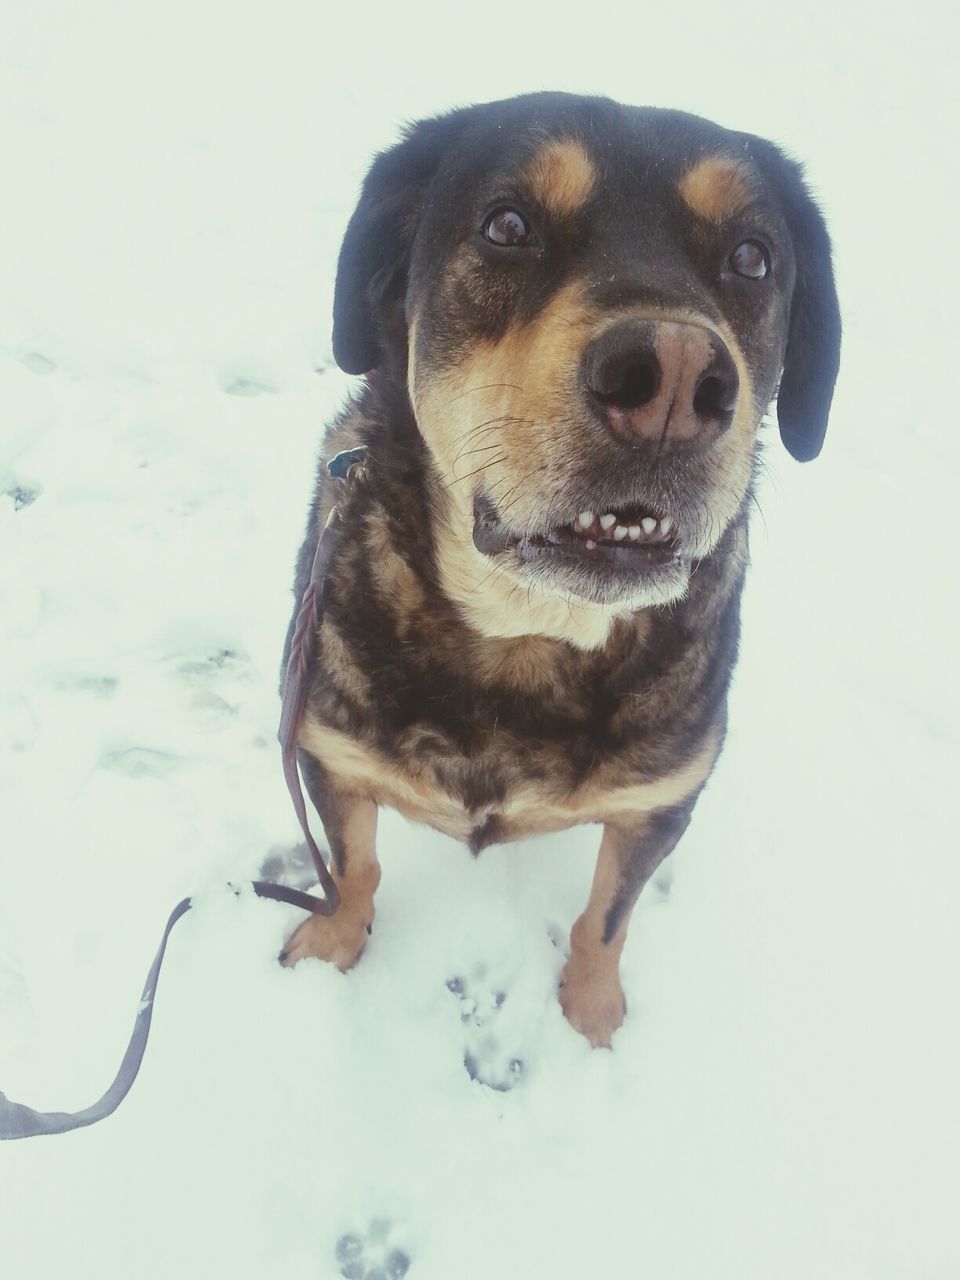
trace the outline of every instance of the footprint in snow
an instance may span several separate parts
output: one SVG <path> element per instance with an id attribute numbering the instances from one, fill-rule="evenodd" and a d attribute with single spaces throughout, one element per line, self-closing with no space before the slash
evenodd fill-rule
<path id="1" fill-rule="evenodd" d="M 203 684 L 215 679 L 219 673 L 224 672 L 232 674 L 239 672 L 248 661 L 246 655 L 235 649 L 226 647 L 217 649 L 200 659 L 189 659 L 180 663 L 176 672 L 188 682 Z"/>
<path id="2" fill-rule="evenodd" d="M 136 779 L 163 779 L 176 771 L 183 763 L 182 758 L 171 753 L 144 747 L 132 746 L 107 752 L 100 758 L 100 767 L 110 772 Z"/>
<path id="3" fill-rule="evenodd" d="M 317 875 L 310 852 L 304 842 L 294 846 L 273 846 L 261 864 L 259 874 L 261 879 L 300 889 L 312 888 L 317 882 Z"/>
<path id="4" fill-rule="evenodd" d="M 57 371 L 57 366 L 55 362 L 39 352 L 32 351 L 23 354 L 20 358 L 21 364 L 31 372 L 39 376 L 46 376 Z"/>
<path id="5" fill-rule="evenodd" d="M 660 903 L 668 901 L 673 887 L 674 872 L 672 864 L 664 863 L 654 877 L 653 886 L 657 895 L 656 901 Z"/>
<path id="6" fill-rule="evenodd" d="M 245 654 L 233 648 L 224 647 L 217 649 L 201 658 L 191 658 L 178 662 L 173 673 L 189 691 L 189 705 L 197 721 L 205 727 L 214 729 L 222 727 L 234 719 L 239 709 L 238 683 L 249 680 L 249 660 Z"/>
<path id="7" fill-rule="evenodd" d="M 340 1273 L 347 1280 L 401 1280 L 406 1276 L 411 1264 L 411 1259 L 405 1250 L 391 1243 L 392 1224 L 387 1218 L 376 1218 L 371 1220 L 365 1232 L 348 1232 L 339 1238 L 336 1245 L 335 1254 Z"/>
<path id="8" fill-rule="evenodd" d="M 40 487 L 22 482 L 14 482 L 8 487 L 4 487 L 2 491 L 3 495 L 11 500 L 15 511 L 20 511 L 34 503 L 42 491 Z"/>
<path id="9" fill-rule="evenodd" d="M 481 965 L 474 968 L 470 977 L 456 976 L 447 981 L 447 988 L 460 1001 L 460 1021 L 468 1029 L 464 1055 L 464 1065 L 471 1079 L 500 1092 L 511 1091 L 522 1079 L 525 1069 L 524 1060 L 502 1046 L 496 1034 L 496 1022 L 507 997 L 507 993 L 488 982 L 485 967 Z"/>
<path id="10" fill-rule="evenodd" d="M 59 691 L 74 693 L 87 694 L 97 698 L 104 699 L 114 695 L 119 685 L 118 677 L 96 674 L 85 674 L 70 670 L 51 676 L 51 685 Z"/>
<path id="11" fill-rule="evenodd" d="M 265 380 L 253 377 L 236 376 L 225 381 L 222 385 L 222 390 L 227 394 L 244 397 L 253 397 L 265 394 L 273 394 L 277 393 L 277 387 Z"/>

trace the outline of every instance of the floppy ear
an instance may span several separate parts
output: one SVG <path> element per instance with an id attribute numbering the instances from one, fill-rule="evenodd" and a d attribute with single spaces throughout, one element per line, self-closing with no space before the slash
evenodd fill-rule
<path id="1" fill-rule="evenodd" d="M 823 218 L 803 180 L 801 167 L 784 156 L 774 145 L 762 142 L 759 152 L 768 167 L 774 168 L 785 206 L 796 258 L 796 279 L 791 305 L 784 365 L 777 400 L 777 413 L 782 441 L 795 460 L 808 462 L 819 455 L 824 439 L 840 359 L 841 321 L 832 265 L 830 238 Z"/>
<path id="2" fill-rule="evenodd" d="M 362 374 L 376 368 L 382 356 L 381 323 L 386 305 L 403 296 L 410 250 L 422 197 L 460 122 L 458 113 L 411 125 L 401 143 L 377 156 L 364 181 L 359 203 L 349 222 L 339 258 L 334 300 L 333 354 L 338 365 L 347 373 Z"/>

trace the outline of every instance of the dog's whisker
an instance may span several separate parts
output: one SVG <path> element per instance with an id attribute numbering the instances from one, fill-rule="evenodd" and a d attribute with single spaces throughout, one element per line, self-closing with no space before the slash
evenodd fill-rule
<path id="1" fill-rule="evenodd" d="M 469 594 L 476 594 L 480 592 L 485 585 L 493 579 L 505 577 L 507 574 L 509 566 L 503 563 L 495 562 L 487 574 L 470 590 Z"/>
<path id="2" fill-rule="evenodd" d="M 528 420 L 501 418 L 492 421 L 492 423 L 485 423 L 455 438 L 451 443 L 455 446 L 461 443 L 468 444 L 475 438 L 480 438 L 496 430 L 504 421 L 514 421 L 520 423 Z M 462 456 L 466 456 L 471 450 L 462 449 L 457 453 L 454 463 Z M 491 447 L 504 447 L 505 442 L 499 438 Z"/>
<path id="3" fill-rule="evenodd" d="M 450 399 L 446 404 L 448 406 L 470 394 L 475 394 L 485 390 L 498 389 L 509 389 L 523 392 L 524 388 L 515 384 L 499 382 L 494 382 L 466 389 Z"/>
<path id="4" fill-rule="evenodd" d="M 466 473 L 451 480 L 445 487 L 449 489 L 465 480 L 470 478 L 505 460 L 506 455 L 502 455 L 498 457 L 490 460 L 472 471 Z"/>
<path id="5" fill-rule="evenodd" d="M 529 471 L 504 493 L 496 504 L 497 513 L 501 518 L 519 501 L 526 495 L 521 492 L 517 494 L 510 503 L 505 503 L 508 498 L 524 485 L 527 481 L 551 468 L 552 463 L 548 461 L 540 466 Z"/>
<path id="6" fill-rule="evenodd" d="M 491 444 L 477 447 L 472 449 L 462 451 L 456 455 L 455 463 L 462 458 L 467 457 L 480 452 L 484 452 L 503 447 L 502 442 L 498 440 Z"/>
<path id="7" fill-rule="evenodd" d="M 502 424 L 510 424 L 523 425 L 532 424 L 533 420 L 506 415 L 501 415 L 470 428 L 458 436 L 454 437 L 451 443 L 455 446 L 460 443 L 469 440 L 473 435 L 487 432 L 495 429 Z"/>

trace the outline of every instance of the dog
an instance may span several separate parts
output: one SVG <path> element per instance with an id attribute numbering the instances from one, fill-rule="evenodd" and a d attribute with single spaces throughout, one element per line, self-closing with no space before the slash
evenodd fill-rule
<path id="1" fill-rule="evenodd" d="M 775 395 L 780 436 L 793 458 L 810 461 L 821 450 L 839 362 L 840 322 L 828 231 L 795 163 L 769 142 L 684 113 L 558 93 L 540 93 L 462 109 L 415 124 L 372 164 L 343 242 L 335 288 L 333 350 L 339 367 L 366 380 L 328 432 L 325 454 L 365 446 L 365 482 L 340 493 L 321 465 L 293 589 L 300 607 L 321 530 L 335 502 L 343 535 L 327 576 L 298 754 L 303 779 L 325 829 L 341 905 L 332 917 L 312 917 L 293 934 L 281 959 L 287 966 L 316 955 L 347 971 L 361 954 L 371 926 L 380 871 L 375 844 L 377 807 L 384 804 L 466 842 L 471 850 L 590 822 L 604 826 L 592 889 L 573 930 L 558 994 L 565 1017 L 593 1046 L 608 1046 L 626 1011 L 618 964 L 637 895 L 683 834 L 724 741 L 728 685 L 737 656 L 740 596 L 748 561 L 747 525 L 764 417 Z"/>

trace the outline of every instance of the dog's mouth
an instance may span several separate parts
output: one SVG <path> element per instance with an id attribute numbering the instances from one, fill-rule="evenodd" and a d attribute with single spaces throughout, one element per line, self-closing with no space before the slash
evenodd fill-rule
<path id="1" fill-rule="evenodd" d="M 546 537 L 556 545 L 581 543 L 587 553 L 603 548 L 619 547 L 629 551 L 664 550 L 676 545 L 673 538 L 674 520 L 670 515 L 657 514 L 647 507 L 636 507 L 606 512 L 601 515 L 590 510 L 580 512 L 572 522 L 550 530 Z"/>
<path id="2" fill-rule="evenodd" d="M 491 557 L 512 551 L 516 564 L 548 570 L 551 580 L 584 598 L 611 599 L 622 597 L 662 576 L 664 571 L 689 559 L 683 552 L 675 516 L 640 502 L 599 511 L 586 509 L 543 531 L 518 531 L 509 527 L 499 517 L 492 501 L 482 492 L 475 498 L 473 540 L 478 550 Z"/>

